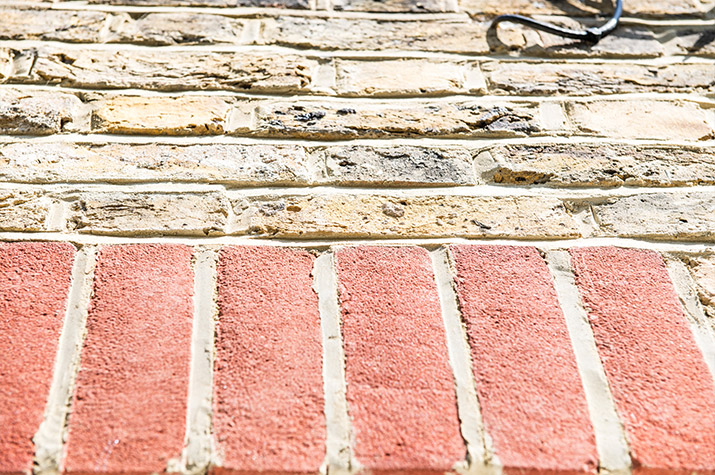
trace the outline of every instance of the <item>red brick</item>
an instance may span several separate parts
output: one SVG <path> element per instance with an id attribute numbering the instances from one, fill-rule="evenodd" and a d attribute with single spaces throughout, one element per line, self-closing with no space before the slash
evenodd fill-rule
<path id="1" fill-rule="evenodd" d="M 358 462 L 373 472 L 394 473 L 443 473 L 465 457 L 466 449 L 459 428 L 453 377 L 449 364 L 439 299 L 429 256 L 424 249 L 413 247 L 355 247 L 338 251 L 337 261 L 346 365 L 347 398 L 355 436 L 354 454 Z"/>
<path id="2" fill-rule="evenodd" d="M 317 473 L 325 455 L 325 425 L 322 370 L 322 345 L 317 296 L 312 289 L 312 270 L 314 257 L 306 251 L 272 247 L 231 247 L 223 250 L 218 269 L 218 300 L 220 313 L 217 332 L 214 384 L 214 406 L 213 429 L 223 460 L 221 472 Z"/>
<path id="3" fill-rule="evenodd" d="M 678 470 L 683 472 L 700 471 L 715 471 L 715 387 L 701 352 L 696 345 L 662 258 L 657 253 L 645 250 L 606 248 L 587 248 L 571 250 L 573 266 L 597 345 L 618 411 L 624 423 L 634 465 L 640 471 Z"/>
<path id="4" fill-rule="evenodd" d="M 188 389 L 193 309 L 193 273 L 191 267 L 192 250 L 186 246 L 172 245 L 129 245 L 106 247 L 100 251 L 95 272 L 94 290 L 87 322 L 87 335 L 82 352 L 69 426 L 66 466 L 67 472 L 143 473 L 164 471 L 169 459 L 180 456 L 183 447 Z"/>
<path id="5" fill-rule="evenodd" d="M 74 249 L 71 245 L 55 243 L 7 243 L 0 246 L 0 473 L 21 473 L 31 470 L 34 447 L 31 439 L 41 424 L 51 383 L 58 342 L 66 310 L 66 302 L 70 286 Z"/>
<path id="6" fill-rule="evenodd" d="M 531 472 L 550 471 L 577 472 L 595 472 L 598 460 L 593 430 L 565 319 L 559 305 L 548 268 L 535 248 L 499 246 L 456 246 L 452 248 L 457 272 L 457 293 L 466 326 L 473 363 L 473 369 L 487 433 L 492 437 L 496 453 L 507 471 Z"/>

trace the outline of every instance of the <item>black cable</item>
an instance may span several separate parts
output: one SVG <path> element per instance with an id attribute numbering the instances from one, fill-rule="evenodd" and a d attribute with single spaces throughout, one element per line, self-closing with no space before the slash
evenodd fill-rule
<path id="1" fill-rule="evenodd" d="M 595 27 L 580 31 L 561 27 L 547 23 L 541 22 L 525 16 L 509 14 L 499 16 L 493 20 L 492 27 L 496 27 L 497 24 L 506 21 L 520 24 L 552 34 L 568 38 L 586 41 L 594 44 L 615 30 L 618 25 L 623 9 L 623 0 L 616 0 L 616 6 L 613 16 L 603 25 L 599 27 Z"/>

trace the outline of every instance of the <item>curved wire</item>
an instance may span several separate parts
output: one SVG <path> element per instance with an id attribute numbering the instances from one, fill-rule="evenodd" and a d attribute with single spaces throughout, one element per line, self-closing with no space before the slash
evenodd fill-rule
<path id="1" fill-rule="evenodd" d="M 492 27 L 496 27 L 497 24 L 507 21 L 524 25 L 545 32 L 563 37 L 568 38 L 586 41 L 594 44 L 614 31 L 618 25 L 623 9 L 623 0 L 617 0 L 615 10 L 613 15 L 606 23 L 599 27 L 594 27 L 583 30 L 574 30 L 535 20 L 531 18 L 519 15 L 508 14 L 499 16 L 493 20 Z"/>

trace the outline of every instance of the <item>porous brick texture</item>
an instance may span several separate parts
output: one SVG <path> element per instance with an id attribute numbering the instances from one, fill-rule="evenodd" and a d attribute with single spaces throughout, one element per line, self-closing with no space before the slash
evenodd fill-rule
<path id="1" fill-rule="evenodd" d="M 715 464 L 715 0 L 625 0 L 624 17 L 615 32 L 594 45 L 507 23 L 491 26 L 495 16 L 514 12 L 580 30 L 600 24 L 613 10 L 613 0 L 0 0 L 0 474 L 119 474 L 245 475 L 632 474 L 713 474 Z"/>

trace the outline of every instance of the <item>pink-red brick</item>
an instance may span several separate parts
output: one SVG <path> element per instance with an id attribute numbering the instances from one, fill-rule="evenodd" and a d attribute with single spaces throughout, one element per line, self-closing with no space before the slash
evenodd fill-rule
<path id="1" fill-rule="evenodd" d="M 337 255 L 337 262 L 346 366 L 347 398 L 355 436 L 354 454 L 357 461 L 372 472 L 389 473 L 443 473 L 465 457 L 466 449 L 460 434 L 453 375 L 450 368 L 439 299 L 429 256 L 424 249 L 413 247 L 357 247 L 340 250 Z"/>
<path id="2" fill-rule="evenodd" d="M 545 263 L 535 248 L 500 246 L 454 246 L 452 250 L 457 273 L 457 293 L 467 331 L 477 389 L 487 433 L 492 437 L 496 453 L 507 472 L 595 472 L 598 460 L 593 430 L 565 319 L 559 306 L 551 276 Z"/>
<path id="3" fill-rule="evenodd" d="M 70 244 L 48 243 L 0 243 L 0 473 L 26 473 L 31 469 L 34 450 L 32 439 L 42 421 L 53 374 L 53 368 L 66 309 L 66 302 L 71 281 L 71 272 L 75 249 Z"/>
<path id="4" fill-rule="evenodd" d="M 608 247 L 571 250 L 573 266 L 577 281 L 619 414 L 624 423 L 634 466 L 638 472 L 661 472 L 665 470 L 685 472 L 715 471 L 715 385 L 693 337 L 662 258 L 652 251 Z"/>
<path id="5" fill-rule="evenodd" d="M 218 288 L 219 318 L 217 333 L 214 384 L 214 405 L 213 428 L 219 451 L 223 455 L 222 468 L 214 471 L 250 473 L 317 473 L 325 456 L 325 425 L 322 368 L 322 344 L 317 295 L 312 289 L 312 271 L 314 257 L 306 251 L 274 247 L 231 247 L 223 250 L 218 267 Z"/>
<path id="6" fill-rule="evenodd" d="M 183 447 L 188 389 L 193 309 L 193 274 L 191 266 L 192 251 L 188 247 L 176 245 L 129 245 L 105 247 L 99 253 L 95 273 L 94 290 L 87 321 L 87 336 L 83 348 L 70 419 L 65 470 L 69 472 L 146 473 L 164 471 L 170 458 L 179 458 Z"/>

